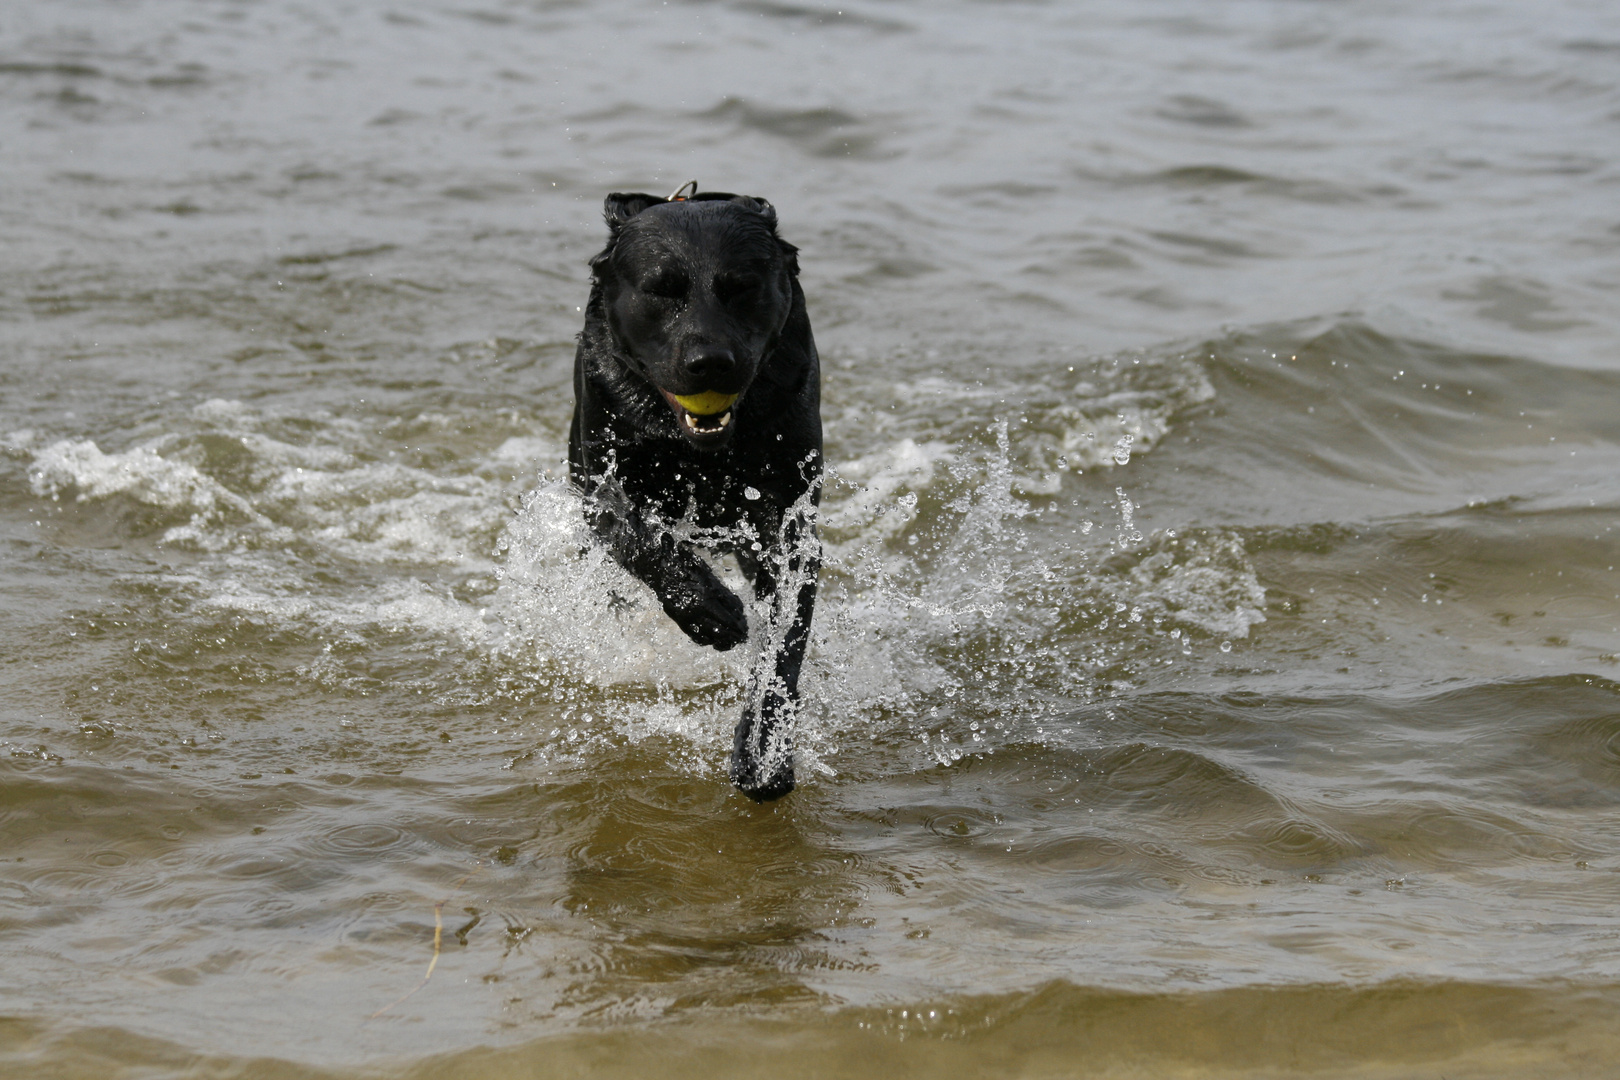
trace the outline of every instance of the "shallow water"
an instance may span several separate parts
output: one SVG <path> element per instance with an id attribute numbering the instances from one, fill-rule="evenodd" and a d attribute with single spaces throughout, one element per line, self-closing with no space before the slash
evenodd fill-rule
<path id="1" fill-rule="evenodd" d="M 1620 1042 L 1620 14 L 1600 3 L 1310 4 L 531 3 L 11 2 L 0 15 L 0 533 L 0 948 L 0 1067 L 23 1076 L 481 1077 L 575 1075 L 1610 1076 Z M 794 796 L 756 808 L 725 782 L 742 661 L 686 644 L 639 587 L 582 545 L 577 501 L 562 480 L 573 345 L 606 190 L 671 190 L 685 180 L 770 197 L 800 257 L 826 376 L 826 557 Z"/>

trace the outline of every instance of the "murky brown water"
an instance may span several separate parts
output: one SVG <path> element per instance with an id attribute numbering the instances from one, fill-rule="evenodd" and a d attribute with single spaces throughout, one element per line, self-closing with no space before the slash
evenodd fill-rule
<path id="1" fill-rule="evenodd" d="M 0 11 L 0 665 L 0 1073 L 27 1077 L 1042 1076 L 1602 1077 L 1620 1056 L 1620 15 L 1604 4 L 1203 4 L 362 3 L 13 1 Z M 685 179 L 771 198 L 800 257 L 826 373 L 827 556 L 795 795 L 757 808 L 725 782 L 740 659 L 692 648 L 623 576 L 580 550 L 578 503 L 561 480 L 573 343 L 606 190 L 671 190 Z"/>

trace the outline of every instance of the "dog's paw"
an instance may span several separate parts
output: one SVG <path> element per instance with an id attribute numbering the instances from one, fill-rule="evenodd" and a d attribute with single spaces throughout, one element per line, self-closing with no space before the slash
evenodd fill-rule
<path id="1" fill-rule="evenodd" d="M 783 701 L 768 694 L 761 715 L 749 710 L 735 728 L 733 750 L 729 763 L 730 778 L 736 788 L 756 802 L 763 803 L 783 797 L 795 789 L 791 715 L 784 717 Z M 785 721 L 787 729 L 778 729 Z"/>
<path id="2" fill-rule="evenodd" d="M 741 792 L 756 803 L 770 802 L 783 797 L 795 790 L 795 777 L 791 761 L 773 771 L 768 772 L 741 754 L 734 753 L 730 762 L 730 774 L 733 785 Z"/>
<path id="3" fill-rule="evenodd" d="M 712 647 L 720 651 L 727 651 L 745 642 L 749 636 L 745 607 L 740 599 L 716 580 L 708 582 L 689 582 L 662 599 L 664 610 L 691 640 L 699 645 Z"/>

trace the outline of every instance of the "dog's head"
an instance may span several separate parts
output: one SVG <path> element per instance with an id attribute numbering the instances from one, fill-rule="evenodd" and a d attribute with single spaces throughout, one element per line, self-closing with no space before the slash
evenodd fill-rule
<path id="1" fill-rule="evenodd" d="M 675 427 L 691 442 L 706 449 L 722 446 L 732 438 L 736 405 L 748 391 L 763 359 L 772 350 L 792 308 L 797 250 L 777 236 L 775 210 L 766 200 L 723 193 L 704 193 L 676 201 L 639 193 L 615 193 L 607 197 L 604 210 L 610 231 L 608 247 L 591 261 L 616 357 L 658 390 L 673 412 Z"/>

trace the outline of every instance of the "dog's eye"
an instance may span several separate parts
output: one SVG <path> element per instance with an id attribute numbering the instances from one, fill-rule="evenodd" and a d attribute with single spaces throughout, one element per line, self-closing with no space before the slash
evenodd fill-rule
<path id="1" fill-rule="evenodd" d="M 755 296 L 763 280 L 755 275 L 738 275 L 728 274 L 716 277 L 713 285 L 715 296 L 725 303 L 742 302 Z"/>
<path id="2" fill-rule="evenodd" d="M 642 284 L 641 291 L 660 297 L 671 299 L 681 299 L 687 295 L 689 283 L 683 274 L 666 272 L 659 274 Z"/>

